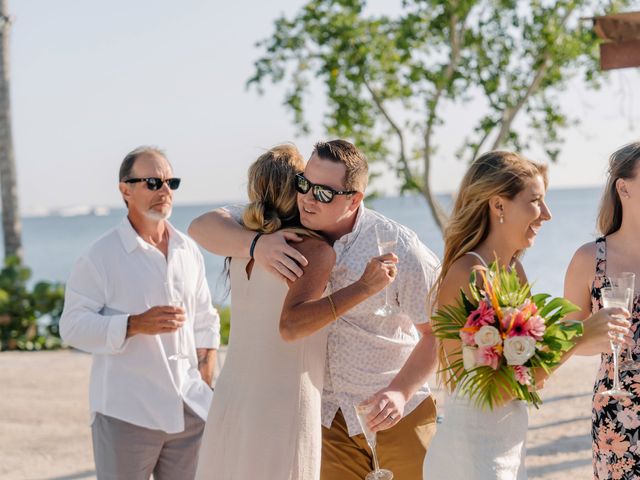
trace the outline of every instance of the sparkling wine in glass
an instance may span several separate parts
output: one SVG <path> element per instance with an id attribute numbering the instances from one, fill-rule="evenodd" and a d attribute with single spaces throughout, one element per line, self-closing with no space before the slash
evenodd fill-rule
<path id="1" fill-rule="evenodd" d="M 393 252 L 397 244 L 398 230 L 389 224 L 375 224 L 375 230 L 379 254 L 382 255 Z M 385 317 L 394 313 L 394 308 L 389 303 L 389 290 L 388 286 L 385 290 L 385 303 L 374 312 L 375 315 Z"/>
<path id="2" fill-rule="evenodd" d="M 629 303 L 628 310 L 631 316 L 630 321 L 633 322 L 633 315 L 635 295 L 635 274 L 630 272 L 622 272 L 617 276 L 609 278 L 612 287 L 616 287 L 627 288 L 631 290 L 630 302 Z M 619 363 L 619 371 L 640 370 L 640 362 L 634 360 L 633 357 L 632 346 L 628 344 L 626 358 Z"/>
<path id="3" fill-rule="evenodd" d="M 393 480 L 393 474 L 391 471 L 384 469 L 380 469 L 376 451 L 376 433 L 370 430 L 367 425 L 367 416 L 373 406 L 367 405 L 355 405 L 354 407 L 361 427 L 365 436 L 367 443 L 372 451 L 374 470 L 368 473 L 364 480 Z"/>
<path id="4" fill-rule="evenodd" d="M 165 289 L 169 305 L 181 308 L 185 311 L 185 304 L 182 297 L 183 287 L 183 283 L 174 281 L 165 283 Z M 184 325 L 175 332 L 177 337 L 177 349 L 176 353 L 169 356 L 168 359 L 176 361 L 181 360 L 188 359 L 189 357 L 186 352 L 184 346 Z"/>
<path id="5" fill-rule="evenodd" d="M 633 295 L 633 290 L 625 287 L 611 287 L 601 288 L 603 308 L 612 308 L 617 307 L 627 309 L 629 308 L 630 299 Z M 618 361 L 621 347 L 619 343 L 611 341 L 611 347 L 613 352 L 614 372 L 613 385 L 612 389 L 599 393 L 602 395 L 620 397 L 631 397 L 630 393 L 622 388 L 620 384 Z"/>

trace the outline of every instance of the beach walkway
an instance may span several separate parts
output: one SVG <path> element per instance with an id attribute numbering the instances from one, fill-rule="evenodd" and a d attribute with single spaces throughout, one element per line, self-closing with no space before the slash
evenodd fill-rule
<path id="1" fill-rule="evenodd" d="M 71 351 L 32 353 L 0 352 L 0 480 L 76 480 L 95 479 L 90 436 L 88 405 L 88 382 L 91 359 L 89 355 Z M 570 359 L 546 385 L 544 391 L 545 403 L 539 410 L 531 409 L 527 462 L 530 480 L 563 480 L 568 478 L 583 479 L 591 478 L 590 411 L 591 389 L 599 361 L 597 357 L 577 358 Z M 442 392 L 437 392 L 437 397 L 442 400 Z"/>

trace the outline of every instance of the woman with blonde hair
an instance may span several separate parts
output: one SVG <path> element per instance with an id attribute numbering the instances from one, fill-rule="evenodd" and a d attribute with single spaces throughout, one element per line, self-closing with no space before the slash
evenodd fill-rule
<path id="1" fill-rule="evenodd" d="M 532 246 L 542 223 L 551 219 L 551 214 L 545 202 L 547 183 L 546 167 L 528 160 L 513 152 L 495 151 L 483 155 L 473 162 L 464 176 L 450 220 L 445 230 L 445 245 L 443 262 L 436 293 L 438 306 L 455 304 L 461 289 L 469 296 L 469 276 L 474 268 L 496 261 L 502 266 L 516 271 L 522 283 L 528 281 L 519 258 L 526 249 Z M 452 480 L 526 480 L 525 457 L 525 445 L 528 422 L 527 404 L 504 396 L 502 403 L 492 410 L 480 410 L 468 399 L 454 391 L 446 405 L 447 414 L 426 456 L 424 466 L 424 479 L 445 478 Z M 607 309 L 585 321 L 585 332 L 578 345 L 569 354 L 584 348 L 603 351 L 609 347 L 608 322 L 619 309 Z M 440 361 L 443 368 L 457 360 L 456 356 L 461 349 L 461 341 L 445 340 L 439 344 Z M 538 384 L 544 380 L 545 372 L 534 372 Z M 625 321 L 618 321 L 620 331 L 624 332 Z M 453 381 L 450 388 L 456 389 Z"/>
<path id="2" fill-rule="evenodd" d="M 259 157 L 249 169 L 248 195 L 250 201 L 241 214 L 242 222 L 254 238 L 247 256 L 230 258 L 231 306 L 231 330 L 225 363 L 217 382 L 203 437 L 196 478 L 203 480 L 318 480 L 320 475 L 321 431 L 321 395 L 323 387 L 327 328 L 311 328 L 303 322 L 307 317 L 324 318 L 327 326 L 345 309 L 367 298 L 360 293 L 365 289 L 375 293 L 385 288 L 393 279 L 393 270 L 379 259 L 368 264 L 361 278 L 349 286 L 332 293 L 342 297 L 337 309 L 329 294 L 324 295 L 335 260 L 334 250 L 320 235 L 301 227 L 296 201 L 297 195 L 295 177 L 304 170 L 304 160 L 295 146 L 286 144 L 272 148 Z M 254 249 L 261 235 L 283 230 L 300 235 L 303 240 L 295 245 L 308 261 L 322 266 L 292 283 L 276 278 L 253 258 Z"/>
<path id="3" fill-rule="evenodd" d="M 636 285 L 640 278 L 640 241 L 638 235 L 640 228 L 640 142 L 634 142 L 621 148 L 611 155 L 609 162 L 608 176 L 598 215 L 597 224 L 600 235 L 596 240 L 580 247 L 576 252 L 567 270 L 565 281 L 565 296 L 583 309 L 573 317 L 580 319 L 602 308 L 602 288 L 610 285 L 610 279 L 624 272 L 633 272 L 636 277 Z M 592 409 L 592 435 L 594 478 L 599 480 L 612 479 L 630 480 L 640 478 L 640 401 L 637 396 L 640 392 L 640 376 L 637 368 L 620 372 L 622 386 L 634 395 L 629 398 L 615 398 L 600 393 L 613 387 L 612 355 L 607 352 L 602 354 L 600 367 L 595 382 Z M 621 360 L 639 361 L 640 343 L 638 325 L 640 321 L 640 298 L 634 293 L 632 315 L 633 349 L 623 349 Z"/>

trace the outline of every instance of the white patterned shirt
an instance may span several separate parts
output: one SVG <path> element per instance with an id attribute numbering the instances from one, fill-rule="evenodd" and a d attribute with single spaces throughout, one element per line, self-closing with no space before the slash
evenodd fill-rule
<path id="1" fill-rule="evenodd" d="M 330 429 L 337 410 L 341 409 L 351 436 L 363 433 L 354 411 L 354 406 L 387 386 L 398 373 L 412 352 L 420 337 L 415 325 L 429 322 L 432 307 L 429 302 L 429 294 L 437 278 L 440 263 L 437 257 L 421 242 L 413 231 L 361 205 L 353 230 L 336 241 L 333 246 L 336 253 L 336 263 L 330 276 L 330 291 L 336 291 L 353 283 L 359 279 L 370 259 L 379 255 L 374 225 L 381 223 L 389 225 L 398 230 L 398 241 L 394 252 L 399 258 L 397 279 L 389 286 L 389 303 L 399 310 L 398 314 L 387 317 L 376 317 L 373 312 L 384 304 L 386 294 L 384 290 L 357 305 L 329 326 L 324 387 L 322 399 L 322 425 Z M 429 387 L 425 383 L 405 405 L 404 415 L 408 414 L 430 395 Z M 235 220 L 242 224 L 243 205 L 223 207 Z"/>
<path id="2" fill-rule="evenodd" d="M 354 406 L 387 386 L 398 373 L 412 352 L 420 337 L 415 325 L 429 322 L 431 310 L 429 293 L 436 280 L 440 261 L 418 238 L 414 232 L 376 212 L 360 206 L 353 230 L 336 241 L 333 246 L 336 253 L 336 262 L 329 281 L 333 292 L 351 284 L 359 279 L 370 259 L 379 255 L 374 225 L 381 223 L 389 225 L 398 231 L 398 241 L 394 252 L 399 258 L 397 278 L 389 287 L 389 303 L 400 312 L 388 317 L 376 317 L 373 312 L 385 303 L 384 290 L 362 302 L 343 315 L 329 327 L 324 388 L 322 400 L 322 425 L 330 429 L 337 410 L 341 409 L 351 436 L 363 433 L 354 410 Z M 408 414 L 430 395 L 429 387 L 425 383 L 406 404 L 404 414 Z"/>

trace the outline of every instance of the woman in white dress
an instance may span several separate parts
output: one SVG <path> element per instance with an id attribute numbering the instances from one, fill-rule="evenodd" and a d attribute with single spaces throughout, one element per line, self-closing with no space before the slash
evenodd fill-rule
<path id="1" fill-rule="evenodd" d="M 551 219 L 551 214 L 544 200 L 547 184 L 546 167 L 523 158 L 514 153 L 497 151 L 486 153 L 473 162 L 462 181 L 458 196 L 449 222 L 445 231 L 445 248 L 441 274 L 437 286 L 437 303 L 441 305 L 454 304 L 462 288 L 469 296 L 468 284 L 471 271 L 477 265 L 485 266 L 496 259 L 500 264 L 516 270 L 522 282 L 528 281 L 519 258 L 522 252 L 532 245 L 543 222 Z M 426 455 L 423 471 L 424 479 L 473 480 L 526 480 L 525 445 L 528 422 L 527 404 L 505 396 L 501 405 L 491 410 L 479 409 L 468 399 L 454 390 L 446 403 L 446 415 Z M 617 330 L 627 335 L 629 323 L 614 316 L 624 311 L 617 309 L 605 309 L 585 320 L 585 331 L 575 348 L 565 355 L 563 361 L 574 353 L 583 354 L 609 350 L 609 322 L 614 323 Z M 439 343 L 440 364 L 445 366 L 457 360 L 455 352 L 460 352 L 460 340 L 446 340 Z M 536 382 L 539 386 L 545 380 L 545 372 L 535 371 Z"/>
<path id="2" fill-rule="evenodd" d="M 245 228 L 256 231 L 250 254 L 261 235 L 283 229 L 299 234 L 304 239 L 295 247 L 310 261 L 324 266 L 288 284 L 274 276 L 250 257 L 232 257 L 229 264 L 231 287 L 231 330 L 225 363 L 217 382 L 203 437 L 196 478 L 200 480 L 318 480 L 320 476 L 321 430 L 321 396 L 323 385 L 326 348 L 326 328 L 308 326 L 304 320 L 312 316 L 326 318 L 326 324 L 331 323 L 346 308 L 363 299 L 348 293 L 337 306 L 324 293 L 336 257 L 332 247 L 318 235 L 300 227 L 296 202 L 295 175 L 304 171 L 304 160 L 294 145 L 280 145 L 269 150 L 255 161 L 249 171 L 248 191 L 250 203 L 244 210 L 242 220 Z M 394 268 L 379 261 L 371 261 L 360 280 L 376 292 L 386 287 L 393 279 Z"/>

